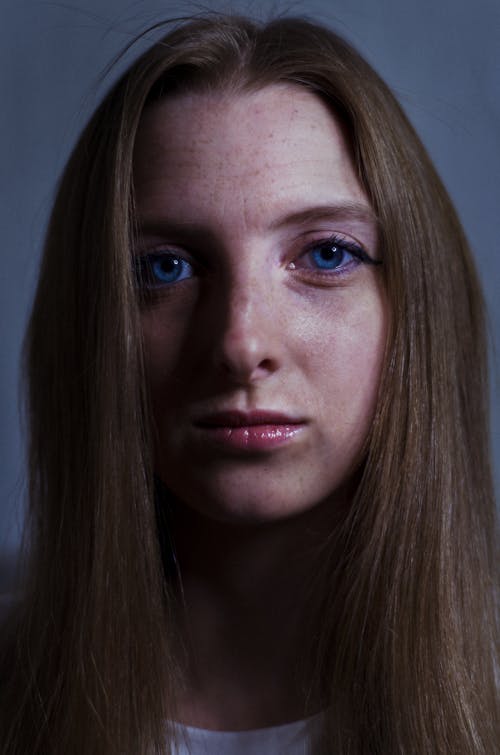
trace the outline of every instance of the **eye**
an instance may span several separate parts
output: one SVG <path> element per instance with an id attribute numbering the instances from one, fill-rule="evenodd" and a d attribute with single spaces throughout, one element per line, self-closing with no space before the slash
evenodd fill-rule
<path id="1" fill-rule="evenodd" d="M 290 265 L 290 269 L 299 269 L 322 275 L 334 273 L 336 275 L 355 268 L 361 263 L 380 264 L 379 262 L 371 258 L 359 244 L 340 236 L 335 236 L 317 241 L 307 246 L 304 252 Z"/>
<path id="2" fill-rule="evenodd" d="M 134 264 L 136 284 L 139 289 L 148 290 L 171 286 L 173 284 L 189 278 L 194 275 L 194 269 L 190 262 L 181 256 L 169 251 L 159 251 L 143 255 L 138 256 L 134 258 Z"/>
<path id="3" fill-rule="evenodd" d="M 318 269 L 325 270 L 331 270 L 342 266 L 351 261 L 353 258 L 352 254 L 341 245 L 328 242 L 317 246 L 309 251 L 309 257 L 311 261 Z"/>

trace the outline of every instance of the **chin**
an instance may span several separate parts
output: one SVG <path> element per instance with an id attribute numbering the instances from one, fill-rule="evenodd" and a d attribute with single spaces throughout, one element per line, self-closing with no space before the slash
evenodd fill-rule
<path id="1" fill-rule="evenodd" d="M 177 504 L 195 511 L 204 518 L 222 523 L 240 525 L 258 525 L 277 522 L 298 517 L 317 510 L 326 508 L 331 511 L 332 518 L 345 507 L 345 503 L 352 498 L 359 474 L 351 475 L 326 489 L 313 485 L 306 486 L 299 480 L 278 481 L 274 478 L 271 484 L 266 484 L 265 473 L 254 479 L 232 484 L 225 478 L 218 480 L 213 476 L 207 484 L 191 478 L 190 485 L 177 486 L 174 481 L 167 485 Z M 168 477 L 160 475 L 165 482 Z"/>

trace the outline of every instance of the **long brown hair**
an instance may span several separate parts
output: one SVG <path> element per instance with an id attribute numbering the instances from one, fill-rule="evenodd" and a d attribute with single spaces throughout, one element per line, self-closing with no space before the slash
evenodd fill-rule
<path id="1" fill-rule="evenodd" d="M 175 595 L 163 573 L 154 505 L 152 455 L 137 303 L 133 288 L 129 251 L 133 222 L 132 161 L 135 136 L 142 111 L 151 100 L 181 91 L 224 89 L 235 93 L 283 81 L 307 88 L 328 103 L 349 130 L 356 169 L 380 220 L 385 282 L 391 313 L 391 328 L 377 408 L 359 488 L 344 522 L 322 554 L 320 624 L 314 637 L 315 687 L 328 711 L 318 753 L 494 753 L 496 746 L 494 547 L 495 522 L 487 433 L 486 348 L 482 299 L 470 253 L 454 209 L 419 140 L 390 91 L 359 54 L 334 33 L 306 21 L 286 18 L 262 25 L 241 18 L 214 16 L 189 21 L 172 31 L 143 55 L 112 89 L 84 131 L 61 180 L 48 232 L 38 288 L 26 340 L 27 407 L 30 431 L 30 552 L 25 598 L 7 626 L 3 645 L 0 738 L 5 753 L 168 753 L 172 735 L 166 724 L 175 718 L 175 690 L 181 682 L 174 659 Z"/>

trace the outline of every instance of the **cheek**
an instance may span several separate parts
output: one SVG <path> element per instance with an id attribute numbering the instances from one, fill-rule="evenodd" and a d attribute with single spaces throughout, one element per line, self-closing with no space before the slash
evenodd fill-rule
<path id="1" fill-rule="evenodd" d="M 156 399 L 156 395 L 167 382 L 173 380 L 178 373 L 178 381 L 183 377 L 179 373 L 182 368 L 183 358 L 189 351 L 191 313 L 194 305 L 190 297 L 174 297 L 169 301 L 164 301 L 144 310 L 141 317 L 146 371 L 149 384 L 153 392 L 153 398 Z"/>
<path id="2" fill-rule="evenodd" d="M 355 445 L 365 438 L 370 426 L 375 408 L 386 344 L 388 325 L 388 308 L 382 291 L 378 287 L 360 292 L 359 298 L 347 297 L 345 305 L 337 300 L 324 310 L 323 315 L 316 324 L 310 323 L 308 345 L 308 364 L 312 383 L 312 393 L 317 402 L 317 411 L 325 413 L 331 420 L 336 432 L 342 429 L 350 433 L 348 441 Z"/>

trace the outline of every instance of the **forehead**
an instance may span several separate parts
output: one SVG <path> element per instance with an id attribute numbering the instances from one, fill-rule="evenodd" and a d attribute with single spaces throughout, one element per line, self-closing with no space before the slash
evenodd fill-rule
<path id="1" fill-rule="evenodd" d="M 165 201 L 181 213 L 188 203 L 196 202 L 201 212 L 211 202 L 225 207 L 243 203 L 247 209 L 265 215 L 274 208 L 278 211 L 311 199 L 318 203 L 367 201 L 355 174 L 343 128 L 327 105 L 314 94 L 297 85 L 272 85 L 257 91 L 237 94 L 221 93 L 181 95 L 156 103 L 145 110 L 138 131 L 134 159 L 134 180 L 140 214 L 158 212 Z"/>

